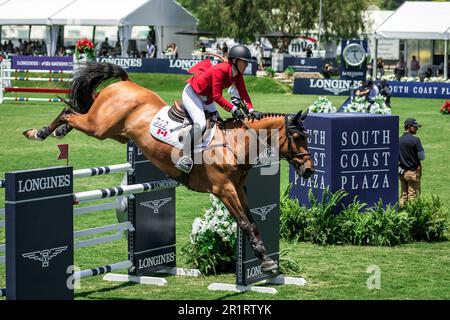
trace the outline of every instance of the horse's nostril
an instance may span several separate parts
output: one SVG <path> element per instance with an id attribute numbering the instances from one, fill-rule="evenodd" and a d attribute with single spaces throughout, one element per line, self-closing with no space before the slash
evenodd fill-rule
<path id="1" fill-rule="evenodd" d="M 306 168 L 303 175 L 305 178 L 309 178 L 311 176 L 315 173 L 315 170 L 312 168 Z"/>

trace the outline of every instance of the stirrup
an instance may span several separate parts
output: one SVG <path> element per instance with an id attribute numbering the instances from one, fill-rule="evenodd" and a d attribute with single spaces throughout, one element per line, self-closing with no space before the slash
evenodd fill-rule
<path id="1" fill-rule="evenodd" d="M 193 161 L 191 157 L 184 155 L 177 161 L 176 168 L 185 173 L 189 173 L 192 169 L 193 165 Z"/>

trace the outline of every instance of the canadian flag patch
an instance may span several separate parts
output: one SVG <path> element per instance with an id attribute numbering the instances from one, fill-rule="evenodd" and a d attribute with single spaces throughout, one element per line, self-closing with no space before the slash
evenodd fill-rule
<path id="1" fill-rule="evenodd" d="M 166 137 L 168 132 L 166 130 L 162 130 L 160 127 L 157 131 L 157 135 L 159 135 L 165 137 Z"/>

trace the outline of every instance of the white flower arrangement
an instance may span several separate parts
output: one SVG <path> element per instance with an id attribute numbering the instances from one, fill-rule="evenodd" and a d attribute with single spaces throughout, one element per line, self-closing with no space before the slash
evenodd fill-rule
<path id="1" fill-rule="evenodd" d="M 387 75 L 383 75 L 385 76 L 381 77 L 381 80 L 386 81 L 394 81 L 396 80 L 396 76 L 393 74 L 389 74 Z"/>
<path id="2" fill-rule="evenodd" d="M 375 102 L 371 105 L 365 101 L 364 97 L 355 97 L 351 104 L 348 105 L 344 110 L 344 112 L 356 112 L 365 113 L 391 115 L 391 110 L 385 103 L 385 98 L 379 94 L 375 98 Z"/>
<path id="3" fill-rule="evenodd" d="M 237 229 L 237 224 L 224 206 L 218 199 L 210 195 L 211 208 L 205 209 L 203 217 L 194 219 L 190 236 L 190 242 L 185 245 L 182 249 L 182 253 L 186 259 L 186 263 L 191 266 L 200 270 L 204 274 L 229 271 L 234 267 L 235 263 L 236 233 Z"/>
<path id="4" fill-rule="evenodd" d="M 310 106 L 309 105 L 309 110 L 310 112 L 319 113 L 333 113 L 337 111 L 336 109 L 328 99 L 327 97 L 321 96 Z"/>
<path id="5" fill-rule="evenodd" d="M 351 103 L 346 107 L 344 108 L 344 112 L 355 112 L 366 113 L 367 111 L 366 103 L 364 97 L 355 97 Z"/>
<path id="6" fill-rule="evenodd" d="M 389 115 L 391 114 L 391 110 L 385 103 L 385 99 L 383 96 L 379 95 L 378 94 L 375 98 L 375 102 L 371 105 L 370 110 L 369 112 L 373 114 L 382 114 Z"/>
<path id="7" fill-rule="evenodd" d="M 403 77 L 399 80 L 402 82 L 420 82 L 420 78 L 418 77 Z"/>
<path id="8" fill-rule="evenodd" d="M 203 218 L 198 218 L 194 219 L 190 236 L 191 243 L 195 245 L 202 236 L 207 233 L 217 234 L 224 243 L 230 242 L 232 237 L 236 238 L 236 231 L 237 227 L 236 223 L 226 208 L 217 198 L 210 194 L 210 199 L 212 207 L 206 210 Z"/>

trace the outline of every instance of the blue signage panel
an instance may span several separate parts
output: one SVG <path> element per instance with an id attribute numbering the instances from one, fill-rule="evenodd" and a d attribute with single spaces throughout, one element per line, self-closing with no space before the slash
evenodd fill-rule
<path id="1" fill-rule="evenodd" d="M 422 98 L 447 99 L 450 95 L 450 83 L 438 83 L 416 82 L 411 82 L 389 81 L 388 83 L 392 91 L 392 96 L 395 97 Z M 296 94 L 332 95 L 349 96 L 352 83 L 352 80 L 322 79 L 316 79 L 296 78 L 294 82 L 294 87 L 293 92 Z M 354 81 L 354 85 L 360 86 L 362 81 Z"/>
<path id="2" fill-rule="evenodd" d="M 384 204 L 395 204 L 398 200 L 398 126 L 399 120 L 398 116 L 392 116 L 352 113 L 333 113 L 329 114 L 317 114 L 309 115 L 305 120 L 305 126 L 310 135 L 308 144 L 317 173 L 309 179 L 304 179 L 298 176 L 290 167 L 291 197 L 297 197 L 300 203 L 309 205 L 308 192 L 311 188 L 316 197 L 321 197 L 324 190 L 329 187 L 330 191 L 345 190 L 349 195 L 341 202 L 348 205 L 355 197 L 371 206 L 381 198 Z"/>
<path id="3" fill-rule="evenodd" d="M 50 70 L 54 71 L 59 70 L 73 70 L 73 57 L 63 57 L 41 56 L 12 56 L 12 69 L 21 69 L 44 70 Z"/>
<path id="4" fill-rule="evenodd" d="M 195 59 L 151 59 L 129 58 L 97 58 L 97 61 L 112 63 L 118 65 L 123 68 L 128 72 L 137 73 L 161 73 L 184 74 L 188 74 L 188 70 L 203 60 Z M 245 72 L 246 75 L 256 75 L 256 62 L 250 63 Z M 214 65 L 218 61 L 212 61 Z"/>
<path id="5" fill-rule="evenodd" d="M 284 57 L 284 63 L 283 61 L 284 68 L 291 67 L 295 69 L 295 71 L 300 72 L 321 72 L 323 67 L 324 61 L 322 58 L 310 58 L 288 57 Z"/>
<path id="6" fill-rule="evenodd" d="M 176 203 L 175 188 L 171 189 L 135 194 L 133 199 L 129 200 L 128 205 L 128 219 L 133 225 L 136 231 L 128 233 L 129 259 L 133 261 L 135 268 L 129 274 L 137 276 L 148 276 L 157 271 L 163 269 L 176 267 Z M 150 162 L 133 142 L 129 142 L 127 146 L 128 152 L 128 162 L 132 163 L 134 172 L 128 174 L 128 185 L 133 184 L 158 181 L 168 179 L 167 175 L 156 167 Z"/>
<path id="7" fill-rule="evenodd" d="M 74 264 L 73 249 L 73 200 L 72 167 L 56 167 L 29 171 L 19 171 L 6 174 L 6 272 L 7 300 L 33 300 L 37 299 L 68 300 L 73 299 L 73 287 L 68 286 L 72 272 L 71 268 Z"/>
<path id="8" fill-rule="evenodd" d="M 323 79 L 309 78 L 295 78 L 293 92 L 296 94 L 305 94 L 324 95 L 349 96 L 352 84 L 352 80 Z M 357 85 L 359 86 L 363 83 L 359 81 L 353 81 L 353 85 Z"/>

